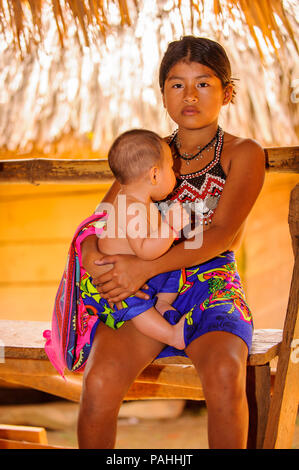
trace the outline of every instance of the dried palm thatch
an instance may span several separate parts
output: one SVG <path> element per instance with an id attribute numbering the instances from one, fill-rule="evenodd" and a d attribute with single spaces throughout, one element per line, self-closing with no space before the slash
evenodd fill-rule
<path id="1" fill-rule="evenodd" d="M 298 13 L 295 0 L 54 0 L 0 0 L 0 78 L 3 85 L 0 91 L 0 153 L 7 155 L 23 154 L 32 151 L 36 156 L 47 153 L 64 156 L 91 156 L 106 151 L 115 135 L 131 127 L 147 127 L 166 135 L 173 128 L 162 109 L 157 77 L 159 62 L 168 42 L 186 34 L 205 36 L 221 42 L 226 49 L 231 60 L 234 77 L 240 80 L 236 104 L 225 110 L 221 121 L 233 132 L 255 138 L 265 145 L 291 145 L 296 143 L 298 132 L 298 101 L 299 69 L 295 67 L 298 60 Z"/>
<path id="2" fill-rule="evenodd" d="M 124 0 L 85 0 L 51 0 L 51 5 L 61 45 L 63 48 L 68 26 L 68 15 L 71 15 L 81 33 L 86 47 L 90 46 L 92 39 L 92 32 L 96 27 L 105 38 L 115 23 L 111 18 L 110 7 L 109 3 L 118 7 L 116 18 L 116 25 L 122 26 L 126 25 L 131 26 L 136 22 L 136 15 L 140 10 L 139 5 L 143 2 Z M 225 12 L 233 21 L 235 17 L 234 9 L 238 8 L 242 12 L 251 35 L 262 58 L 263 54 L 255 29 L 257 27 L 261 30 L 263 37 L 267 39 L 277 54 L 278 52 L 274 35 L 275 35 L 280 47 L 284 47 L 284 40 L 279 22 L 283 25 L 298 52 L 298 48 L 293 31 L 285 12 L 282 0 L 213 0 L 213 12 L 217 21 Z M 4 8 L 4 0 L 0 0 L 0 11 L 6 22 L 10 22 L 13 32 L 13 42 L 22 51 L 22 40 L 28 52 L 30 49 L 30 42 L 33 38 L 39 41 L 43 39 L 42 14 L 43 0 L 7 0 L 7 9 Z M 192 24 L 191 29 L 194 25 L 196 13 L 199 25 L 202 20 L 202 11 L 204 7 L 204 0 L 189 0 L 189 13 Z M 179 0 L 170 6 L 178 9 L 183 25 L 184 17 L 183 1 Z M 26 20 L 28 13 L 26 9 L 30 11 L 32 20 L 30 29 Z M 159 1 L 160 7 L 168 3 L 167 1 Z M 80 41 L 79 32 L 75 38 Z"/>

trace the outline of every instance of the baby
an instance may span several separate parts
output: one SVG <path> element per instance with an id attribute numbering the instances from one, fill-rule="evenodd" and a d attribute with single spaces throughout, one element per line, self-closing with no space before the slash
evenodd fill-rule
<path id="1" fill-rule="evenodd" d="M 177 202 L 171 206 L 163 219 L 154 201 L 162 201 L 174 188 L 176 180 L 173 168 L 173 160 L 170 148 L 156 133 L 146 130 L 131 130 L 120 135 L 113 144 L 108 153 L 108 161 L 111 169 L 121 188 L 112 205 L 105 209 L 107 216 L 103 231 L 98 239 L 98 248 L 104 254 L 133 254 L 143 259 L 150 260 L 159 257 L 169 249 L 183 227 L 189 223 L 189 217 L 184 208 Z M 184 324 L 185 316 L 176 315 L 178 322 L 174 325 L 170 324 L 163 316 L 169 310 L 175 310 L 171 305 L 178 295 L 181 276 L 181 270 L 161 274 L 149 280 L 147 293 L 152 297 L 148 300 L 140 299 L 134 295 L 123 301 L 124 309 L 116 309 L 111 315 L 119 321 L 131 319 L 138 330 L 144 334 L 178 349 L 184 349 Z M 101 203 L 97 210 L 102 210 Z"/>

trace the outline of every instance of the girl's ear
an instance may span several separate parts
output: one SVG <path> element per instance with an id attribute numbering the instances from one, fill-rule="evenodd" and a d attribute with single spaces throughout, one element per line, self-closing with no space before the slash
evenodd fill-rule
<path id="1" fill-rule="evenodd" d="M 224 105 L 226 105 L 230 103 L 232 99 L 233 93 L 233 86 L 232 84 L 228 84 L 225 89 L 224 92 L 223 106 Z"/>

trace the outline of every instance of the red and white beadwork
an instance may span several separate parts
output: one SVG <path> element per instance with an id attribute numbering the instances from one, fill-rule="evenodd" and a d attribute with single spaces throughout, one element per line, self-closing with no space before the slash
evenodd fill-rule
<path id="1" fill-rule="evenodd" d="M 211 222 L 224 186 L 225 185 L 226 175 L 220 163 L 220 158 L 223 145 L 223 131 L 219 133 L 215 149 L 214 159 L 202 169 L 196 172 L 178 176 L 176 186 L 171 194 L 167 198 L 168 201 L 179 201 L 185 204 L 191 204 L 191 209 L 199 223 L 206 225 Z"/>

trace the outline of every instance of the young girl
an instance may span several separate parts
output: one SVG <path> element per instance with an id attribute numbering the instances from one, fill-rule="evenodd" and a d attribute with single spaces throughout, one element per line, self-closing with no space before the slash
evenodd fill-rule
<path id="1" fill-rule="evenodd" d="M 199 201 L 200 210 L 194 215 L 204 225 L 203 242 L 200 248 L 186 250 L 183 243 L 178 243 L 165 254 L 154 260 L 144 260 L 132 255 L 104 256 L 98 252 L 96 236 L 87 237 L 82 245 L 82 260 L 101 296 L 117 303 L 132 294 L 145 298 L 146 294 L 140 290 L 151 277 L 169 271 L 186 268 L 186 277 L 181 295 L 172 304 L 181 315 L 189 313 L 185 353 L 192 361 L 201 379 L 208 411 L 208 432 L 210 448 L 246 448 L 248 427 L 248 409 L 246 397 L 246 364 L 252 338 L 252 320 L 236 267 L 234 252 L 240 245 L 246 220 L 262 188 L 265 171 L 265 159 L 263 149 L 255 141 L 238 137 L 223 131 L 218 124 L 219 111 L 234 99 L 234 87 L 229 60 L 222 46 L 212 40 L 188 36 L 169 44 L 160 67 L 160 84 L 164 106 L 177 126 L 177 130 L 167 140 L 172 150 L 175 162 L 175 169 L 179 174 L 175 189 L 168 199 L 189 202 Z M 83 390 L 78 423 L 79 446 L 93 448 L 113 448 L 115 444 L 116 426 L 119 407 L 133 381 L 147 365 L 157 357 L 179 354 L 172 348 L 138 332 L 131 321 L 116 331 L 99 322 L 85 370 Z M 115 181 L 104 200 L 112 203 L 120 187 Z M 113 269 L 101 275 L 102 264 L 111 264 Z"/>
<path id="2" fill-rule="evenodd" d="M 98 222 L 100 230 L 98 242 L 98 248 L 104 254 L 134 254 L 143 259 L 152 260 L 164 254 L 170 247 L 180 232 L 189 222 L 188 214 L 180 203 L 171 204 L 163 219 L 154 202 L 160 199 L 164 199 L 173 190 L 176 181 L 173 169 L 173 158 L 169 146 L 154 132 L 141 129 L 134 129 L 120 135 L 112 145 L 108 153 L 108 162 L 113 173 L 120 185 L 120 190 L 112 204 L 103 206 L 107 212 L 107 216 Z M 115 309 L 109 314 L 111 326 L 117 328 L 123 325 L 124 321 L 132 320 L 139 332 L 179 349 L 184 349 L 184 323 L 185 315 L 181 317 L 171 305 L 176 298 L 178 294 L 182 274 L 181 270 L 158 275 L 148 282 L 151 293 L 151 298 L 147 300 L 132 296 L 126 299 L 120 309 Z M 93 308 L 97 311 L 109 311 L 107 301 L 90 296 L 84 296 L 84 303 L 87 308 Z M 86 285 L 88 273 L 84 273 L 84 279 Z M 100 204 L 96 211 L 103 210 Z M 172 319 L 172 325 L 165 319 Z"/>

